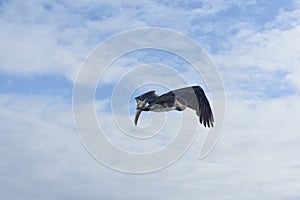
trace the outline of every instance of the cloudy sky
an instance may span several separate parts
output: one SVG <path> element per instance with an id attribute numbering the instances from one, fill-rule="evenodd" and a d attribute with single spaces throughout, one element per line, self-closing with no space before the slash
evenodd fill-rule
<path id="1" fill-rule="evenodd" d="M 42 1 L 38 0 L 24 1 L 10 1 L 2 0 L 0 4 L 0 110 L 1 129 L 0 140 L 0 195 L 2 199 L 171 199 L 281 199 L 292 200 L 300 198 L 300 162 L 298 154 L 300 150 L 300 138 L 298 125 L 300 117 L 300 67 L 300 2 L 296 0 L 279 1 L 255 0 L 244 1 L 238 0 L 168 1 L 99 1 L 95 0 L 81 1 Z M 221 138 L 211 154 L 203 160 L 198 159 L 199 149 L 206 133 L 206 129 L 199 125 L 196 139 L 188 150 L 178 161 L 166 168 L 157 172 L 136 175 L 118 172 L 101 164 L 88 153 L 79 138 L 74 124 L 72 108 L 72 95 L 74 82 L 81 65 L 93 49 L 100 43 L 121 32 L 143 27 L 161 27 L 180 32 L 193 39 L 206 50 L 215 64 L 223 80 L 226 97 L 226 116 Z M 104 122 L 105 135 L 118 145 L 133 151 L 153 151 L 166 145 L 173 137 L 174 127 L 167 123 L 165 132 L 171 134 L 153 141 L 139 140 L 132 145 L 124 136 L 116 134 L 116 124 L 110 122 L 113 113 L 123 123 L 124 112 L 131 117 L 134 111 L 133 99 L 127 99 L 125 110 L 119 109 L 118 102 L 111 102 L 115 85 L 120 85 L 120 78 L 129 71 L 133 73 L 136 66 L 145 63 L 156 63 L 169 67 L 170 73 L 176 71 L 181 73 L 190 84 L 205 84 L 203 80 L 198 79 L 185 61 L 167 52 L 149 50 L 135 52 L 125 56 L 113 63 L 99 82 L 96 97 L 98 120 Z M 161 69 L 148 74 L 154 83 L 166 76 Z M 154 123 L 156 119 L 146 114 L 141 117 L 141 127 Z M 170 112 L 156 117 L 180 120 L 179 113 Z M 136 94 L 150 88 L 146 85 L 133 93 Z M 159 86 L 154 84 L 150 87 L 163 91 Z M 173 89 L 183 84 L 175 82 Z M 134 81 L 127 76 L 127 82 Z"/>

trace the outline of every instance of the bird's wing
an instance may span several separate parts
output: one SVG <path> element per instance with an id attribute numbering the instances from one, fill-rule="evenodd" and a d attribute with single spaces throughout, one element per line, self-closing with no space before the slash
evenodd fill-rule
<path id="1" fill-rule="evenodd" d="M 203 90 L 200 86 L 191 86 L 189 87 L 183 88 L 171 91 L 170 93 L 174 93 L 179 102 L 183 104 L 192 109 L 196 110 L 197 115 L 199 116 L 199 120 L 202 125 L 202 122 L 204 126 L 213 127 L 213 124 L 214 120 L 212 110 L 210 106 L 209 102 Z"/>
<path id="2" fill-rule="evenodd" d="M 137 97 L 135 97 L 135 99 L 139 99 L 142 100 L 152 98 L 158 95 L 155 94 L 155 91 L 150 91 L 148 92 L 147 92 Z"/>

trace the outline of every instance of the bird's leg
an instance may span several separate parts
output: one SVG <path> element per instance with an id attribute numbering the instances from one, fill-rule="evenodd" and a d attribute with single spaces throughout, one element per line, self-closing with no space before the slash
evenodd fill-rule
<path id="1" fill-rule="evenodd" d="M 176 98 L 174 103 L 175 109 L 175 110 L 180 111 L 182 111 L 186 109 L 186 105 L 183 104 L 179 102 L 177 98 Z"/>

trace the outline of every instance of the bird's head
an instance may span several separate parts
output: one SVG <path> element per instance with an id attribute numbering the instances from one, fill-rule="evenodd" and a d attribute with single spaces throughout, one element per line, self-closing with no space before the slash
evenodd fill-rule
<path id="1" fill-rule="evenodd" d="M 153 101 L 153 100 L 157 95 L 156 96 L 155 91 L 150 91 L 148 92 L 143 94 L 137 97 L 135 97 L 135 99 L 137 103 L 137 108 L 135 109 L 140 109 L 144 108 L 147 103 L 149 103 L 149 101 Z"/>
<path id="2" fill-rule="evenodd" d="M 136 126 L 137 124 L 137 122 L 139 117 L 141 113 L 143 108 L 145 108 L 146 104 L 155 100 L 157 96 L 155 93 L 155 91 L 150 91 L 148 92 L 143 94 L 137 97 L 135 97 L 135 99 L 137 104 L 136 108 L 136 112 L 134 122 Z"/>
<path id="3" fill-rule="evenodd" d="M 136 109 L 140 109 L 144 108 L 147 103 L 146 99 L 143 100 L 138 98 L 139 97 L 135 98 L 137 104 Z"/>
<path id="4" fill-rule="evenodd" d="M 142 111 L 142 107 L 143 109 L 147 103 L 146 98 L 141 98 L 141 96 L 137 97 L 135 99 L 137 103 L 135 117 L 134 122 L 136 126 L 137 124 L 137 122 L 140 115 Z"/>

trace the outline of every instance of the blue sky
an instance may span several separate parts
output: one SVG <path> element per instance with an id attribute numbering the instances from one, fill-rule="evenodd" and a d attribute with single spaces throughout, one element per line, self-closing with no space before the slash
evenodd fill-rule
<path id="1" fill-rule="evenodd" d="M 5 199 L 170 199 L 300 199 L 300 162 L 298 158 L 300 137 L 298 133 L 298 120 L 300 116 L 299 96 L 300 84 L 300 46 L 300 1 L 235 0 L 171 1 L 103 1 L 92 0 L 84 1 L 51 1 L 45 0 L 13 1 L 0 1 L 0 109 L 1 129 L 0 140 L 0 198 Z M 226 95 L 226 118 L 221 138 L 213 152 L 205 160 L 198 160 L 197 155 L 205 134 L 201 126 L 194 143 L 182 158 L 167 168 L 155 173 L 134 175 L 116 172 L 100 164 L 85 150 L 77 134 L 73 120 L 72 105 L 73 83 L 83 61 L 98 44 L 120 32 L 143 27 L 160 27 L 170 29 L 184 33 L 205 48 L 217 67 L 223 79 Z M 115 135 L 116 127 L 111 124 L 111 114 L 110 103 L 113 87 L 125 71 L 144 63 L 159 63 L 173 67 L 189 79 L 189 83 L 204 84 L 203 80 L 198 80 L 185 61 L 169 53 L 155 50 L 147 50 L 134 52 L 124 56 L 112 64 L 103 81 L 106 85 L 99 87 L 96 94 L 99 118 L 107 124 L 106 129 L 113 132 L 111 140 L 123 147 L 132 150 L 150 150 L 165 144 L 169 137 L 144 141 L 134 147 L 124 136 Z M 149 115 L 141 116 L 141 123 L 151 123 Z M 129 113 L 133 115 L 134 107 L 130 107 Z M 167 116 L 179 117 L 170 112 Z M 158 79 L 165 74 L 157 74 Z"/>

